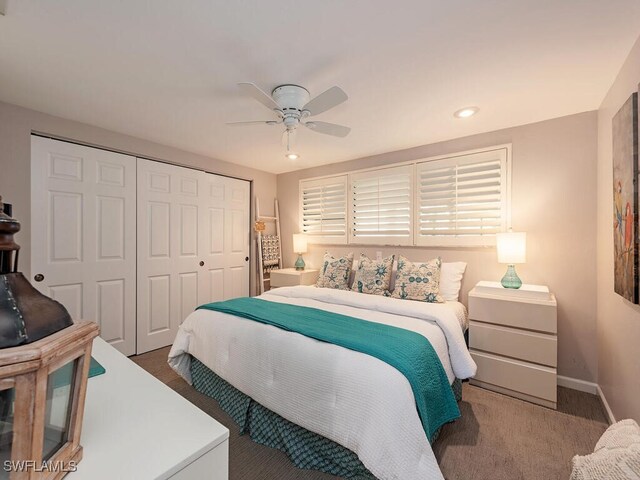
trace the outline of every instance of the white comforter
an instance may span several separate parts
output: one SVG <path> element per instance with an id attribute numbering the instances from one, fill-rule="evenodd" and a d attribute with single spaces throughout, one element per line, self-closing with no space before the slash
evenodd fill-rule
<path id="1" fill-rule="evenodd" d="M 253 321 L 218 312 L 199 310 L 190 315 L 180 327 L 169 356 L 169 362 L 173 369 L 191 383 L 189 353 L 197 358 L 222 378 L 259 403 L 292 422 L 332 440 L 355 452 L 366 467 L 379 479 L 418 480 L 443 478 L 419 418 L 410 384 L 399 371 L 377 358 Z M 259 297 L 265 300 L 312 307 L 413 330 L 427 337 L 437 353 L 451 382 L 456 377 L 465 379 L 475 375 L 476 367 L 465 345 L 459 303 L 435 304 L 409 301 L 344 291 L 306 287 L 288 287 L 272 290 Z"/>

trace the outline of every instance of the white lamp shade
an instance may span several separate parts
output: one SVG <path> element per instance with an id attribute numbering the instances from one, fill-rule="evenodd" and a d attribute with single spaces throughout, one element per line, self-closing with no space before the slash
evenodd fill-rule
<path id="1" fill-rule="evenodd" d="M 498 263 L 511 264 L 526 263 L 526 233 L 522 232 L 497 233 L 497 247 Z"/>
<path id="2" fill-rule="evenodd" d="M 305 234 L 293 234 L 293 249 L 295 253 L 301 254 L 307 252 L 307 238 Z"/>

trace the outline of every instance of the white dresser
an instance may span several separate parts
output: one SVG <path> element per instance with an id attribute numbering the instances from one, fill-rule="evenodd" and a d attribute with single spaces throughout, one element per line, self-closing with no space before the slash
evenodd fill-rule
<path id="1" fill-rule="evenodd" d="M 271 288 L 280 287 L 302 285 L 313 285 L 316 283 L 319 271 L 315 269 L 296 270 L 295 268 L 285 268 L 283 269 L 275 269 L 270 271 L 270 284 Z"/>
<path id="2" fill-rule="evenodd" d="M 131 361 L 100 338 L 95 338 L 92 356 L 105 367 L 106 373 L 89 379 L 81 441 L 83 448 L 83 458 L 77 467 L 77 471 L 68 474 L 64 479 L 75 480 L 126 480 L 164 479 L 181 480 L 228 480 L 228 429 Z"/>
<path id="3" fill-rule="evenodd" d="M 544 286 L 524 285 L 518 290 L 503 288 L 499 282 L 479 282 L 469 294 L 469 337 L 471 354 L 478 366 L 477 375 L 469 381 L 475 385 L 555 409 L 557 402 L 557 308 L 555 296 Z"/>

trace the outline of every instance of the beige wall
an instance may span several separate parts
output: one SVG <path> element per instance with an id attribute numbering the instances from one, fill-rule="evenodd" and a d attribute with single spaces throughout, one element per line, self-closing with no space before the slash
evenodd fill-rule
<path id="1" fill-rule="evenodd" d="M 640 38 L 636 43 L 613 85 L 604 100 L 598 112 L 598 127 L 597 246 L 597 323 L 599 358 L 598 382 L 616 419 L 633 418 L 640 421 L 640 324 L 640 306 L 632 304 L 614 292 L 613 267 L 613 212 L 612 133 L 612 119 L 615 114 L 632 93 L 637 90 L 640 82 Z"/>
<path id="2" fill-rule="evenodd" d="M 42 133 L 91 145 L 99 146 L 151 159 L 160 160 L 252 181 L 253 194 L 260 199 L 262 214 L 273 215 L 273 203 L 276 193 L 276 175 L 240 166 L 136 138 L 0 102 L 0 193 L 7 202 L 14 204 L 14 216 L 22 222 L 22 229 L 16 238 L 23 248 L 20 257 L 20 266 L 23 271 L 30 275 L 30 147 L 30 136 L 32 132 Z M 251 291 L 254 292 L 255 274 L 255 248 L 252 240 L 251 247 L 252 266 L 251 283 Z"/>
<path id="3" fill-rule="evenodd" d="M 596 251 L 595 190 L 596 186 L 597 112 L 589 112 L 547 121 L 361 159 L 278 175 L 278 195 L 282 219 L 283 249 L 286 264 L 291 267 L 296 257 L 292 252 L 291 234 L 298 232 L 298 183 L 301 179 L 507 143 L 513 144 L 512 224 L 515 230 L 527 231 L 528 236 L 528 263 L 517 267 L 521 277 L 527 283 L 548 285 L 558 298 L 559 340 L 559 374 L 594 382 L 597 377 L 596 328 L 596 268 L 594 260 Z M 478 280 L 500 280 L 506 267 L 497 263 L 495 248 L 442 248 L 347 246 L 311 246 L 305 257 L 309 265 L 319 266 L 324 249 L 339 253 L 353 251 L 357 254 L 363 252 L 373 257 L 378 250 L 384 254 L 401 253 L 413 260 L 431 258 L 439 254 L 446 261 L 462 260 L 468 263 L 461 298 L 465 304 L 468 292 Z"/>

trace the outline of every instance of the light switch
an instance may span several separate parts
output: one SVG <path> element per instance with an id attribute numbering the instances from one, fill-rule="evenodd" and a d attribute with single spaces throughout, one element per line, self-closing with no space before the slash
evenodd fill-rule
<path id="1" fill-rule="evenodd" d="M 379 263 L 382 259 L 382 253 L 381 251 L 377 251 L 376 254 L 376 259 Z"/>

